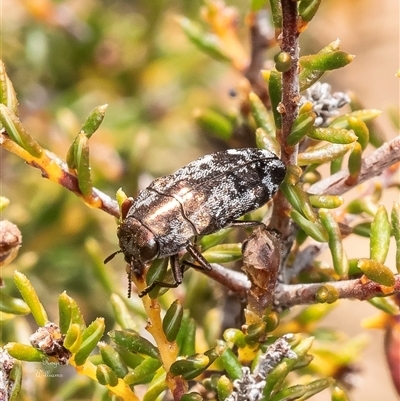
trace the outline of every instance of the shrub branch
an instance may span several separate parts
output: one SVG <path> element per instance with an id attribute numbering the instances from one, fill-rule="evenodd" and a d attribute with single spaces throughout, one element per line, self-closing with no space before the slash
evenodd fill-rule
<path id="1" fill-rule="evenodd" d="M 26 163 L 40 170 L 43 177 L 59 184 L 79 197 L 90 207 L 100 209 L 115 217 L 119 218 L 119 210 L 117 202 L 99 190 L 94 188 L 90 196 L 84 196 L 79 188 L 78 179 L 69 169 L 65 161 L 49 151 L 45 150 L 41 153 L 40 157 L 33 156 L 15 142 L 10 139 L 4 130 L 0 134 L 0 146 L 22 158 Z"/>
<path id="2" fill-rule="evenodd" d="M 282 32 L 281 51 L 290 54 L 292 62 L 291 68 L 282 74 L 282 100 L 281 104 L 282 114 L 282 129 L 278 129 L 276 135 L 278 140 L 281 145 L 281 160 L 288 166 L 297 164 L 297 146 L 293 147 L 287 146 L 286 140 L 291 131 L 292 126 L 298 114 L 298 103 L 300 98 L 299 91 L 298 68 L 299 50 L 297 22 L 298 18 L 297 11 L 297 3 L 290 0 L 282 0 Z M 274 209 L 269 227 L 280 232 L 283 244 L 289 243 L 288 239 L 291 237 L 291 225 L 288 213 L 290 209 L 290 205 L 280 190 L 278 191 L 274 203 Z"/>
<path id="3" fill-rule="evenodd" d="M 364 278 L 359 279 L 347 280 L 326 283 L 335 288 L 338 292 L 338 298 L 344 299 L 353 298 L 360 300 L 367 300 L 379 296 L 385 296 L 392 295 L 396 293 L 400 293 L 400 275 L 395 275 L 395 284 L 389 293 L 386 291 L 388 287 L 383 287 L 378 283 L 371 281 L 365 281 Z M 316 303 L 316 296 L 317 292 L 324 283 L 318 283 L 314 284 L 281 285 L 276 292 L 275 297 L 275 303 L 279 305 L 282 308 L 288 308 L 296 305 L 300 305 Z"/>
<path id="4" fill-rule="evenodd" d="M 356 185 L 360 184 L 369 179 L 380 175 L 384 170 L 397 163 L 400 162 L 400 137 L 397 137 L 392 140 L 384 144 L 363 160 L 360 174 L 357 182 L 350 186 L 345 183 L 349 175 L 348 169 L 344 169 L 316 183 L 309 188 L 308 192 L 314 194 L 320 194 L 339 195 L 345 193 Z"/>

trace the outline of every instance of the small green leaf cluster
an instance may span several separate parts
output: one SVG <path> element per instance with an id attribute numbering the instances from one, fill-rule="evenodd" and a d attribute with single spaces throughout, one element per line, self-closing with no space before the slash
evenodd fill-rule
<path id="1" fill-rule="evenodd" d="M 13 359 L 14 369 L 10 379 L 14 386 L 16 395 L 21 389 L 22 368 L 19 361 L 61 364 L 69 363 L 80 374 L 88 377 L 104 387 L 107 391 L 124 399 L 137 400 L 134 390 L 136 386 L 146 384 L 147 389 L 142 399 L 149 400 L 155 399 L 167 390 L 169 380 L 197 381 L 205 387 L 199 399 L 207 394 L 222 399 L 234 400 L 238 391 L 253 391 L 256 383 L 260 395 L 266 400 L 282 400 L 289 396 L 293 399 L 304 400 L 330 386 L 335 394 L 338 388 L 334 379 L 314 379 L 308 383 L 294 384 L 286 379 L 291 371 L 300 376 L 307 372 L 321 374 L 321 364 L 309 365 L 313 358 L 309 353 L 314 337 L 303 335 L 268 335 L 269 331 L 277 327 L 276 314 L 271 313 L 258 323 L 254 323 L 243 330 L 229 328 L 216 345 L 199 353 L 198 329 L 188 310 L 184 310 L 181 303 L 176 299 L 165 311 L 159 333 L 153 333 L 158 346 L 134 329 L 139 322 L 132 322 L 124 301 L 115 294 L 111 295 L 115 313 L 123 328 L 110 330 L 105 338 L 105 321 L 100 317 L 87 325 L 77 302 L 65 293 L 60 295 L 58 303 L 59 320 L 57 324 L 49 322 L 47 313 L 28 279 L 21 273 L 15 272 L 15 282 L 25 302 L 25 313 L 31 313 L 39 328 L 31 336 L 31 345 L 15 342 L 8 342 L 3 349 Z M 298 323 L 296 331 L 311 332 L 317 323 L 331 308 L 326 304 L 311 306 L 288 324 Z M 353 362 L 359 355 L 363 342 L 355 347 L 358 340 L 354 339 L 354 344 L 346 346 L 352 354 L 341 361 L 331 362 L 331 372 Z M 165 353 L 177 346 L 176 359 L 167 370 Z M 284 321 L 279 331 L 283 333 L 288 329 Z M 207 375 L 208 368 L 214 372 L 211 378 Z M 321 347 L 321 358 L 324 359 L 324 352 Z M 324 336 L 316 332 L 317 339 Z M 188 396 L 194 397 L 196 393 L 190 392 Z M 164 338 L 161 342 L 156 340 Z"/>

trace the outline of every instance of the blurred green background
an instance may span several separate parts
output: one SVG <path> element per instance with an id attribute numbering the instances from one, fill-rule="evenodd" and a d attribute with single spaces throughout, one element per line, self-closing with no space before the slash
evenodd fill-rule
<path id="1" fill-rule="evenodd" d="M 106 103 L 110 104 L 103 124 L 91 140 L 92 173 L 95 186 L 113 197 L 120 186 L 133 197 L 137 191 L 139 177 L 143 186 L 154 176 L 165 174 L 212 149 L 211 144 L 198 135 L 192 116 L 194 109 L 212 104 L 234 106 L 228 94 L 229 84 L 226 68 L 203 55 L 184 37 L 176 18 L 182 15 L 197 18 L 200 2 L 159 2 L 151 4 L 146 1 L 27 1 L 3 2 L 3 11 L 7 8 L 7 18 L 3 20 L 2 37 L 2 57 L 17 92 L 20 104 L 20 117 L 26 129 L 46 148 L 63 157 L 85 118 L 94 107 Z M 29 275 L 46 305 L 54 304 L 55 296 L 64 289 L 89 311 L 88 320 L 104 313 L 104 294 L 94 277 L 84 244 L 88 237 L 94 237 L 104 244 L 102 258 L 117 248 L 116 225 L 113 218 L 97 210 L 90 210 L 73 195 L 53 183 L 41 179 L 38 171 L 28 167 L 13 155 L 2 151 L 2 194 L 12 201 L 4 216 L 18 225 L 23 233 L 23 251 L 14 266 L 23 271 L 30 270 Z M 117 266 L 122 286 L 126 286 L 124 264 L 120 257 L 107 267 Z"/>
<path id="2" fill-rule="evenodd" d="M 197 157 L 221 146 L 196 126 L 194 116 L 195 110 L 210 107 L 230 113 L 237 109 L 241 100 L 229 95 L 240 84 L 242 78 L 227 65 L 214 61 L 196 49 L 185 37 L 177 21 L 180 15 L 199 21 L 200 0 L 165 1 L 35 0 L 2 0 L 1 56 L 16 90 L 20 104 L 20 116 L 25 128 L 46 148 L 63 158 L 86 117 L 95 106 L 108 103 L 105 120 L 90 142 L 93 184 L 112 197 L 119 187 L 132 196 L 154 177 L 169 173 Z M 53 320 L 57 317 L 57 297 L 63 290 L 76 299 L 88 321 L 102 315 L 112 324 L 109 302 L 94 273 L 93 262 L 84 244 L 89 238 L 95 238 L 101 245 L 101 259 L 117 249 L 116 226 L 114 218 L 98 210 L 91 210 L 72 194 L 51 182 L 40 178 L 40 172 L 26 165 L 13 155 L 1 150 L 1 195 L 10 199 L 11 204 L 1 215 L 18 225 L 23 234 L 23 245 L 17 260 L 2 273 L 7 285 L 11 283 L 13 269 L 19 269 L 28 275 Z M 392 1 L 380 1 L 378 15 L 373 1 L 333 1 L 325 0 L 319 16 L 302 39 L 303 54 L 316 51 L 337 37 L 341 38 L 344 49 L 358 56 L 352 65 L 328 79 L 336 90 L 355 90 L 366 106 L 385 110 L 397 103 L 398 89 L 394 74 L 397 69 L 398 45 L 394 35 L 397 20 Z M 127 284 L 122 257 L 118 256 L 107 266 L 123 290 Z M 228 2 L 238 7 L 241 17 L 245 17 L 250 2 L 237 1 Z M 382 122 L 388 138 L 396 134 L 384 116 Z M 243 25 L 243 43 L 247 49 L 247 33 Z M 276 49 L 269 49 L 268 55 L 273 57 Z"/>

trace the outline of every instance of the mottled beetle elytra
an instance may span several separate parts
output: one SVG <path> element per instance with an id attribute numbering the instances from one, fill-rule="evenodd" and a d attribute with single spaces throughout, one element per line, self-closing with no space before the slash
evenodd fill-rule
<path id="1" fill-rule="evenodd" d="M 130 272 L 139 277 L 144 274 L 145 266 L 156 258 L 170 257 L 170 263 L 175 283 L 154 282 L 138 295 L 143 296 L 157 285 L 164 287 L 176 287 L 183 281 L 183 268 L 177 254 L 185 249 L 199 266 L 185 261 L 184 264 L 209 271 L 212 267 L 191 242 L 192 238 L 198 235 L 207 235 L 229 226 L 250 226 L 258 222 L 245 222 L 236 220 L 241 216 L 260 207 L 269 201 L 277 191 L 285 175 L 285 165 L 276 155 L 266 150 L 251 148 L 226 150 L 203 156 L 181 168 L 173 174 L 156 179 L 134 199 L 128 198 L 122 206 L 122 220 L 117 231 L 120 249 L 130 267 Z M 115 254 L 105 260 L 110 260 Z"/>

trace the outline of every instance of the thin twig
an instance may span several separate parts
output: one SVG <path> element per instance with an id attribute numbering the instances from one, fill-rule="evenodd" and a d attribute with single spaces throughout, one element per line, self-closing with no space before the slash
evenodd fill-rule
<path id="1" fill-rule="evenodd" d="M 322 194 L 339 195 L 346 192 L 355 186 L 373 177 L 377 177 L 386 169 L 396 163 L 400 162 L 400 137 L 397 137 L 389 142 L 384 144 L 363 160 L 362 166 L 358 181 L 353 186 L 346 185 L 346 180 L 350 174 L 347 169 L 339 171 L 331 176 L 324 179 L 311 186 L 308 190 L 309 193 L 314 194 Z"/>
<path id="2" fill-rule="evenodd" d="M 275 294 L 274 305 L 282 310 L 293 306 L 317 303 L 316 295 L 321 286 L 328 285 L 335 288 L 338 293 L 338 299 L 347 299 L 352 298 L 364 301 L 379 296 L 388 296 L 396 293 L 400 293 L 400 274 L 395 275 L 395 283 L 391 292 L 382 291 L 382 286 L 375 282 L 371 281 L 364 281 L 364 279 L 358 279 L 317 283 L 307 284 L 280 284 L 277 288 Z M 250 283 L 245 274 L 231 271 L 216 264 L 212 264 L 213 269 L 211 275 L 209 271 L 205 272 L 208 277 L 211 277 L 239 295 L 243 297 L 249 289 Z"/>
<path id="3" fill-rule="evenodd" d="M 295 305 L 300 305 L 316 303 L 316 295 L 318 290 L 324 285 L 328 285 L 335 288 L 337 290 L 339 299 L 350 298 L 354 298 L 360 300 L 367 300 L 377 296 L 385 296 L 397 293 L 400 293 L 400 274 L 395 275 L 395 283 L 392 290 L 389 294 L 382 290 L 382 286 L 375 282 L 361 279 L 348 280 L 324 283 L 310 284 L 280 285 L 275 295 L 275 304 L 281 308 L 288 308 Z M 389 287 L 383 287 L 386 289 Z"/>
<path id="4" fill-rule="evenodd" d="M 293 123 L 297 116 L 298 112 L 299 92 L 298 69 L 299 52 L 298 35 L 299 37 L 298 26 L 297 3 L 290 0 L 281 0 L 283 16 L 281 50 L 290 54 L 292 62 L 291 68 L 282 74 L 282 129 L 277 131 L 277 138 L 281 146 L 281 160 L 287 165 L 296 165 L 297 161 L 297 147 L 290 147 L 286 145 L 286 140 L 291 130 Z M 288 213 L 290 209 L 290 205 L 281 192 L 279 191 L 275 197 L 273 214 L 268 228 L 276 230 L 281 233 L 282 243 L 286 243 L 291 237 L 291 225 Z"/>
<path id="5" fill-rule="evenodd" d="M 287 146 L 287 138 L 291 131 L 292 126 L 298 114 L 298 104 L 300 97 L 299 93 L 298 64 L 300 50 L 298 40 L 299 35 L 298 26 L 297 3 L 290 0 L 281 0 L 283 20 L 282 21 L 282 33 L 281 50 L 290 54 L 292 63 L 291 68 L 282 74 L 282 129 L 278 129 L 276 134 L 281 147 L 281 159 L 287 166 L 296 165 L 297 160 L 298 146 L 293 147 Z M 280 191 L 275 195 L 272 217 L 267 227 L 271 230 L 275 230 L 280 233 L 282 246 L 281 253 L 282 255 L 280 263 L 281 266 L 285 264 L 294 240 L 293 229 L 293 225 L 289 215 L 291 207 L 282 192 Z M 278 270 L 280 266 L 275 266 Z"/>
<path id="6" fill-rule="evenodd" d="M 240 272 L 228 269 L 218 264 L 212 263 L 212 270 L 208 271 L 202 270 L 198 270 L 222 285 L 236 294 L 240 297 L 245 298 L 248 290 L 250 289 L 251 284 L 249 280 L 246 275 Z"/>
<path id="7" fill-rule="evenodd" d="M 0 146 L 22 158 L 26 163 L 40 170 L 43 177 L 56 182 L 82 199 L 84 203 L 90 207 L 100 209 L 115 217 L 119 218 L 119 210 L 117 202 L 104 193 L 94 187 L 89 197 L 83 195 L 79 187 L 78 178 L 68 168 L 66 162 L 51 152 L 44 150 L 40 157 L 35 157 L 30 154 L 15 142 L 11 140 L 4 130 L 0 135 Z"/>
<path id="8" fill-rule="evenodd" d="M 282 128 L 280 142 L 283 147 L 281 158 L 285 158 L 284 162 L 292 165 L 296 163 L 296 148 L 291 148 L 287 147 L 286 140 L 291 131 L 292 126 L 298 114 L 298 107 L 300 99 L 298 70 L 299 52 L 300 50 L 298 40 L 299 35 L 298 26 L 297 3 L 292 0 L 281 0 L 283 17 L 281 51 L 288 53 L 291 57 L 291 68 L 287 71 L 282 73 Z"/>

